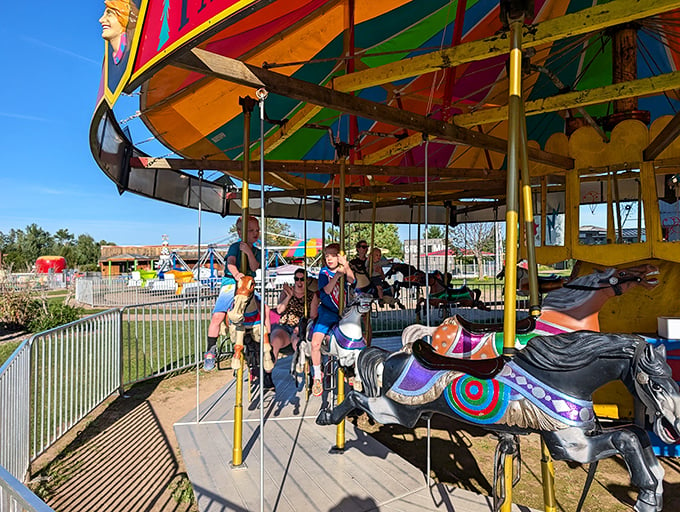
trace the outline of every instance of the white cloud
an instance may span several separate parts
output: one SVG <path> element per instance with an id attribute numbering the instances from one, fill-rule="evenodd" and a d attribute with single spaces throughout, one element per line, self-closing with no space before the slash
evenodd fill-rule
<path id="1" fill-rule="evenodd" d="M 63 48 L 61 48 L 33 38 L 25 36 L 19 36 L 24 40 L 39 46 L 50 49 L 56 52 L 61 53 L 98 66 L 101 66 L 101 61 L 98 61 Z"/>

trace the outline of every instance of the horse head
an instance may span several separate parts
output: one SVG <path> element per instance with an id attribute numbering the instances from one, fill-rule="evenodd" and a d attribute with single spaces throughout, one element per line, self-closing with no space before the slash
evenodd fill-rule
<path id="1" fill-rule="evenodd" d="M 356 309 L 359 314 L 362 315 L 370 311 L 372 302 L 375 300 L 371 293 L 360 293 L 355 294 L 354 299 L 348 304 L 343 313 L 343 317 L 348 316 L 351 312 L 352 309 Z"/>
<path id="2" fill-rule="evenodd" d="M 252 295 L 255 289 L 255 279 L 251 276 L 245 275 L 238 281 L 237 288 L 235 292 L 235 296 L 248 296 Z"/>
<path id="3" fill-rule="evenodd" d="M 666 361 L 666 351 L 663 345 L 655 347 L 647 343 L 642 343 L 637 351 L 631 374 L 636 394 L 645 405 L 647 415 L 655 433 L 664 443 L 673 444 L 680 442 L 680 391 L 677 384 L 672 377 L 671 370 Z"/>
<path id="4" fill-rule="evenodd" d="M 552 291 L 546 295 L 543 304 L 544 310 L 561 311 L 576 311 L 581 308 L 584 314 L 592 314 L 598 312 L 608 299 L 616 295 L 621 295 L 637 285 L 649 289 L 655 287 L 658 283 L 657 277 L 659 273 L 657 266 L 646 264 L 620 269 L 615 268 L 595 269 L 592 273 L 578 277 L 564 284 L 562 288 Z M 592 327 L 586 327 L 595 330 L 599 330 Z"/>
<path id="5" fill-rule="evenodd" d="M 650 264 L 645 264 L 637 266 L 620 269 L 610 268 L 603 270 L 596 269 L 595 272 L 600 274 L 599 283 L 611 286 L 617 296 L 624 293 L 634 286 L 641 286 L 647 289 L 651 289 L 658 285 L 659 268 Z"/>

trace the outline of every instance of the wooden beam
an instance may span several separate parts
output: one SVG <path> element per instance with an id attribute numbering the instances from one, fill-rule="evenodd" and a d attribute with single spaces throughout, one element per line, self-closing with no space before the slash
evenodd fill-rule
<path id="1" fill-rule="evenodd" d="M 504 190 L 505 181 L 494 181 L 494 187 L 490 187 L 486 181 L 458 181 L 441 180 L 428 183 L 428 190 L 433 192 L 444 191 L 449 193 L 467 194 L 465 198 L 472 194 L 476 197 L 486 197 L 486 193 L 491 189 Z M 405 194 L 424 191 L 424 183 L 408 183 L 398 185 L 388 184 L 369 186 L 363 186 L 345 187 L 345 192 L 348 197 L 353 197 L 359 195 L 370 195 L 374 194 L 391 195 Z M 266 197 L 270 198 L 287 197 L 301 197 L 305 191 L 280 190 L 265 192 Z M 330 194 L 330 187 L 308 188 L 306 192 L 308 196 L 321 196 Z"/>
<path id="2" fill-rule="evenodd" d="M 358 90 L 420 75 L 470 62 L 507 54 L 510 49 L 507 32 L 478 41 L 473 41 L 443 50 L 413 57 L 335 78 L 334 83 L 335 89 L 346 92 Z M 581 35 L 602 30 L 606 28 L 659 14 L 680 8 L 680 0 L 656 0 L 652 1 L 630 0 L 614 0 L 607 3 L 584 9 L 580 11 L 544 21 L 535 25 L 524 27 L 521 45 L 523 49 L 539 46 L 569 37 Z"/>
<path id="3" fill-rule="evenodd" d="M 525 102 L 525 114 L 529 116 L 604 103 L 613 100 L 657 94 L 680 88 L 680 70 L 669 73 L 595 88 L 581 91 L 575 91 L 559 94 L 538 100 Z M 472 113 L 455 115 L 452 120 L 458 125 L 466 127 L 489 124 L 508 119 L 508 106 L 484 108 Z"/>
<path id="4" fill-rule="evenodd" d="M 226 172 L 242 172 L 243 165 L 242 161 L 226 160 L 210 160 L 196 159 L 135 157 L 130 159 L 133 167 L 154 169 L 189 170 L 212 170 Z M 334 161 L 289 161 L 265 160 L 265 174 L 270 173 L 285 174 L 289 173 L 306 174 L 328 174 L 333 176 L 339 173 L 339 164 Z M 428 168 L 428 174 L 433 177 L 446 177 L 452 180 L 504 180 L 506 175 L 505 171 L 480 168 Z M 410 167 L 375 165 L 365 165 L 361 164 L 346 164 L 346 174 L 351 175 L 365 176 L 369 175 L 378 176 L 422 177 L 424 170 L 420 167 Z M 250 160 L 250 172 L 259 174 L 260 164 L 259 160 Z"/>
<path id="5" fill-rule="evenodd" d="M 361 98 L 289 77 L 194 47 L 190 52 L 178 56 L 172 64 L 194 71 L 255 88 L 265 88 L 270 92 L 351 114 L 427 134 L 460 144 L 483 148 L 504 154 L 507 153 L 507 141 L 418 114 L 401 110 Z M 573 159 L 533 148 L 529 148 L 529 156 L 531 160 L 563 169 L 573 168 Z"/>
<path id="6" fill-rule="evenodd" d="M 646 161 L 650 161 L 655 159 L 662 152 L 677 138 L 680 133 L 680 112 L 677 112 L 669 122 L 654 139 L 643 151 L 643 159 Z"/>

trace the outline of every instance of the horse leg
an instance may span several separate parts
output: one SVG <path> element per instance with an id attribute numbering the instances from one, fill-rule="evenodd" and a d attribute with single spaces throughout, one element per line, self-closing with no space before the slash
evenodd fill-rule
<path id="1" fill-rule="evenodd" d="M 269 336 L 265 328 L 264 339 L 263 353 L 264 357 L 263 366 L 264 370 L 268 373 L 272 371 L 274 367 L 274 362 L 272 356 L 272 347 L 269 341 Z M 258 343 L 262 342 L 260 334 L 260 324 L 254 324 L 251 330 L 251 335 L 254 341 Z"/>
<path id="2" fill-rule="evenodd" d="M 229 332 L 233 345 L 234 353 L 232 357 L 231 364 L 232 369 L 237 370 L 241 368 L 242 362 L 244 343 L 245 329 L 242 323 L 238 325 L 230 321 L 229 324 Z"/>
<path id="3" fill-rule="evenodd" d="M 626 426 L 621 428 L 609 429 L 601 433 L 586 435 L 585 431 L 575 427 L 558 431 L 542 433 L 553 458 L 557 460 L 570 460 L 581 463 L 589 463 L 618 454 L 622 456 L 629 470 L 631 481 L 639 490 L 638 498 L 634 506 L 635 512 L 657 512 L 661 510 L 663 502 L 662 497 L 663 469 L 653 455 L 648 437 L 645 431 L 635 426 Z"/>

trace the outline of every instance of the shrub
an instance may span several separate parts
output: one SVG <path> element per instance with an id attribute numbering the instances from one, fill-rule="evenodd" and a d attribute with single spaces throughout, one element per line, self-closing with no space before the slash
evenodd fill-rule
<path id="1" fill-rule="evenodd" d="M 29 291 L 20 289 L 14 289 L 10 287 L 2 287 L 0 290 L 0 325 L 5 329 L 9 331 L 26 330 L 29 325 L 42 311 L 42 305 L 41 301 L 32 296 Z"/>
<path id="2" fill-rule="evenodd" d="M 28 324 L 28 329 L 32 332 L 42 332 L 74 321 L 79 319 L 82 313 L 81 309 L 61 303 L 50 303 L 41 308 L 41 313 L 31 320 Z"/>

